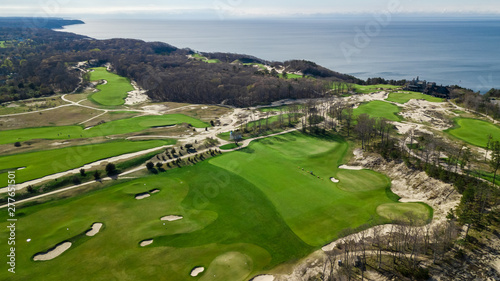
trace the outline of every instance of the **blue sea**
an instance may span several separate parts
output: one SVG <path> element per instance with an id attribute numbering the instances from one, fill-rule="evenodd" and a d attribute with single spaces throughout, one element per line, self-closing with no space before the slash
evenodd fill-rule
<path id="1" fill-rule="evenodd" d="M 475 18 L 462 19 L 412 18 L 407 19 L 400 17 L 395 18 L 344 16 L 339 18 L 311 18 L 270 20 L 266 19 L 244 20 L 154 20 L 132 19 L 83 19 L 87 24 L 67 26 L 64 31 L 90 36 L 97 39 L 126 38 L 165 42 L 180 48 L 190 48 L 197 51 L 208 52 L 226 52 L 247 54 L 271 61 L 283 61 L 293 59 L 302 59 L 309 60 L 336 71 L 353 75 L 363 79 L 371 77 L 383 77 L 387 79 L 412 79 L 418 76 L 423 79 L 445 85 L 458 85 L 484 93 L 493 87 L 500 88 L 500 20 Z"/>

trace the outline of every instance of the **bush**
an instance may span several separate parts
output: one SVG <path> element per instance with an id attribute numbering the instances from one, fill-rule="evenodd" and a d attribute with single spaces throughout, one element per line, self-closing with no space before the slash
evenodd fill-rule
<path id="1" fill-rule="evenodd" d="M 21 143 L 19 142 L 15 142 L 14 145 L 16 147 L 21 147 Z"/>
<path id="2" fill-rule="evenodd" d="M 147 162 L 146 165 L 147 169 L 149 170 L 153 169 L 155 165 L 154 164 L 154 163 L 150 161 L 151 162 Z"/>
<path id="3" fill-rule="evenodd" d="M 106 166 L 105 170 L 106 170 L 107 175 L 113 175 L 117 173 L 116 167 L 115 164 L 111 163 L 108 163 Z"/>
<path id="4" fill-rule="evenodd" d="M 72 181 L 74 185 L 78 185 L 81 184 L 81 181 L 79 177 L 75 176 L 72 178 Z"/>

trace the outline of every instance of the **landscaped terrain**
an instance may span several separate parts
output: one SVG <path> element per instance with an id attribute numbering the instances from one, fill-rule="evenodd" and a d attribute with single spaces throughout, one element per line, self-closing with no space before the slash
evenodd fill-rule
<path id="1" fill-rule="evenodd" d="M 90 99 L 95 102 L 102 105 L 109 106 L 116 106 L 125 104 L 125 99 L 130 91 L 134 90 L 131 84 L 129 79 L 110 72 L 104 67 L 100 67 L 96 68 L 93 68 L 93 70 L 90 74 L 90 81 L 106 80 L 106 84 L 101 84 L 96 87 L 99 91 L 91 96 Z"/>
<path id="2" fill-rule="evenodd" d="M 367 94 L 380 91 L 380 89 L 387 90 L 391 90 L 401 88 L 401 86 L 390 85 L 388 84 L 368 85 L 360 85 L 354 84 L 353 87 L 355 92 L 363 94 Z"/>
<path id="3" fill-rule="evenodd" d="M 6 186 L 7 180 L 7 170 L 21 169 L 16 172 L 16 182 L 21 183 L 30 180 L 80 167 L 88 163 L 91 163 L 101 159 L 105 159 L 110 157 L 157 147 L 169 144 L 174 144 L 176 140 L 152 140 L 150 141 L 112 141 L 103 143 L 80 146 L 76 146 L 64 148 L 17 154 L 4 156 L 0 156 L 0 186 Z"/>
<path id="4" fill-rule="evenodd" d="M 105 136 L 138 132 L 149 128 L 171 126 L 177 124 L 186 123 L 190 124 L 194 127 L 201 128 L 208 127 L 208 124 L 197 119 L 181 114 L 168 114 L 170 115 L 152 116 L 151 115 L 132 118 L 123 119 L 105 123 L 86 129 L 82 126 L 77 125 L 71 126 L 41 127 L 1 131 L 0 134 L 1 135 L 0 144 L 19 142 L 35 139 L 48 139 L 59 140 L 85 138 L 100 136 Z"/>
<path id="5" fill-rule="evenodd" d="M 482 147 L 486 147 L 488 141 L 488 137 L 491 133 L 492 140 L 500 140 L 500 128 L 492 123 L 485 121 L 476 119 L 464 118 L 455 118 L 456 127 L 451 129 L 447 130 L 448 133 L 464 141 L 476 146 Z"/>
<path id="6" fill-rule="evenodd" d="M 364 113 L 369 115 L 373 118 L 385 118 L 391 121 L 400 121 L 402 118 L 396 114 L 401 110 L 397 106 L 383 101 L 373 101 L 368 103 L 362 104 L 357 108 L 353 112 L 354 116 L 358 116 Z"/>
<path id="7" fill-rule="evenodd" d="M 385 205 L 398 216 L 412 210 L 429 218 L 430 213 L 413 204 L 394 202 L 387 194 L 390 182 L 386 176 L 367 170 L 354 171 L 338 169 L 349 149 L 347 142 L 334 135 L 316 137 L 295 133 L 254 141 L 249 147 L 222 155 L 196 165 L 130 181 L 77 197 L 24 208 L 18 213 L 17 266 L 22 269 L 9 280 L 33 280 L 41 276 L 53 280 L 63 279 L 69 276 L 91 277 L 95 280 L 111 280 L 121 276 L 131 276 L 136 280 L 187 280 L 192 269 L 199 266 L 207 268 L 196 280 L 246 280 L 262 270 L 270 269 L 286 261 L 298 259 L 336 238 L 342 229 L 368 223 L 387 222 Z M 32 257 L 37 253 L 47 251 L 63 241 L 73 242 L 71 248 L 53 261 L 33 262 Z M 103 228 L 94 238 L 83 234 L 95 222 L 103 223 Z M 156 189 L 160 191 L 142 200 L 135 199 L 136 195 Z M 181 216 L 180 220 L 163 222 L 160 218 L 170 215 Z M 150 239 L 154 240 L 149 246 L 141 247 L 139 242 Z M 5 231 L 0 233 L 0 239 L 7 239 Z M 330 177 L 339 178 L 339 183 L 331 182 Z M 0 272 L 3 279 L 10 273 Z M 7 213 L 1 213 L 4 222 Z M 68 266 L 82 263 L 86 266 Z M 383 212 L 377 213 L 379 206 Z"/>
<path id="8" fill-rule="evenodd" d="M 421 93 L 417 92 L 397 92 L 393 93 L 390 93 L 387 99 L 385 100 L 403 104 L 407 102 L 412 99 L 421 99 L 426 100 L 430 102 L 443 102 L 444 100 L 440 98 L 435 97 Z"/>

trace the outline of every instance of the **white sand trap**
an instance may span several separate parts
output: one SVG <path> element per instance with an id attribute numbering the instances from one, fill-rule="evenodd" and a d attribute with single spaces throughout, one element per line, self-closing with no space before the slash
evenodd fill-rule
<path id="1" fill-rule="evenodd" d="M 86 235 L 89 236 L 93 236 L 97 234 L 100 230 L 103 225 L 102 223 L 95 223 L 92 225 L 92 229 L 87 232 Z"/>
<path id="2" fill-rule="evenodd" d="M 201 273 L 204 272 L 205 268 L 203 267 L 197 267 L 193 269 L 190 274 L 192 277 L 196 277 L 197 276 Z"/>
<path id="3" fill-rule="evenodd" d="M 145 240 L 141 242 L 140 241 L 140 246 L 143 247 L 147 246 L 153 243 L 153 239 L 148 239 L 150 240 Z"/>
<path id="4" fill-rule="evenodd" d="M 144 193 L 142 194 L 137 194 L 135 197 L 135 199 L 139 200 L 152 196 L 148 193 Z"/>
<path id="5" fill-rule="evenodd" d="M 57 257 L 70 248 L 72 244 L 71 242 L 66 242 L 59 245 L 46 253 L 42 254 L 36 254 L 33 258 L 34 261 L 46 261 L 51 260 Z"/>
<path id="6" fill-rule="evenodd" d="M 250 280 L 254 281 L 274 281 L 274 276 L 272 275 L 260 275 L 256 277 Z"/>
<path id="7" fill-rule="evenodd" d="M 343 165 L 339 166 L 339 169 L 354 170 L 363 170 L 364 168 L 360 166 L 354 166 Z"/>
<path id="8" fill-rule="evenodd" d="M 339 180 L 333 177 L 331 177 L 330 180 L 335 183 L 338 183 L 339 181 Z"/>
<path id="9" fill-rule="evenodd" d="M 87 127 L 83 130 L 88 130 L 94 127 L 95 126 L 89 126 L 91 127 Z"/>
<path id="10" fill-rule="evenodd" d="M 21 167 L 16 170 L 22 170 L 27 168 L 25 167 Z"/>
<path id="11" fill-rule="evenodd" d="M 182 216 L 170 215 L 169 216 L 165 216 L 160 219 L 163 221 L 175 221 L 183 219 L 183 217 Z"/>
<path id="12" fill-rule="evenodd" d="M 150 193 L 153 194 L 160 192 L 160 190 L 158 189 L 153 189 L 155 190 L 151 190 Z"/>

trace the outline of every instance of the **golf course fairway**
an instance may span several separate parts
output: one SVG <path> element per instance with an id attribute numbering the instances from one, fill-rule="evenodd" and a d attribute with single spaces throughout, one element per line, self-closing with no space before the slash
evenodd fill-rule
<path id="1" fill-rule="evenodd" d="M 68 280 L 75 276 L 83 280 L 113 280 L 127 278 L 135 280 L 245 280 L 285 262 L 299 259 L 337 238 L 341 230 L 348 227 L 354 228 L 366 223 L 387 223 L 391 221 L 379 215 L 376 209 L 383 204 L 394 204 L 406 207 L 399 208 L 388 205 L 395 212 L 412 210 L 412 204 L 394 202 L 386 195 L 391 181 L 385 176 L 368 170 L 350 171 L 338 169 L 348 151 L 349 144 L 339 137 L 332 135 L 317 137 L 294 133 L 253 141 L 249 146 L 238 151 L 226 153 L 197 164 L 133 180 L 75 197 L 24 208 L 17 210 L 17 247 L 16 265 L 20 270 L 14 275 L 6 271 L 0 272 L 0 280 L 37 280 L 41 275 L 47 280 Z M 40 262 L 32 259 L 35 254 L 46 251 L 65 241 L 73 243 L 69 249 L 53 260 Z M 7 241 L 9 233 L 6 227 L 7 211 L 0 214 L 0 239 Z M 94 223 L 102 223 L 103 227 L 95 236 L 89 237 L 84 234 Z M 140 200 L 135 199 L 135 195 L 157 189 L 160 191 Z M 189 277 L 190 272 L 197 267 L 204 267 L 205 271 L 196 277 Z M 183 217 L 175 221 L 161 221 L 162 217 L 169 215 Z M 150 245 L 140 246 L 141 241 L 153 239 Z M 371 176 L 364 181 L 358 173 L 367 173 Z M 340 178 L 340 183 L 333 183 L 329 177 Z M 350 186 L 352 182 L 365 188 Z"/>
<path id="2" fill-rule="evenodd" d="M 500 127 L 486 121 L 476 119 L 464 118 L 457 118 L 454 119 L 456 126 L 452 128 L 445 131 L 455 137 L 473 145 L 481 147 L 486 147 L 488 141 L 488 137 L 491 133 L 492 141 L 500 140 Z"/>

